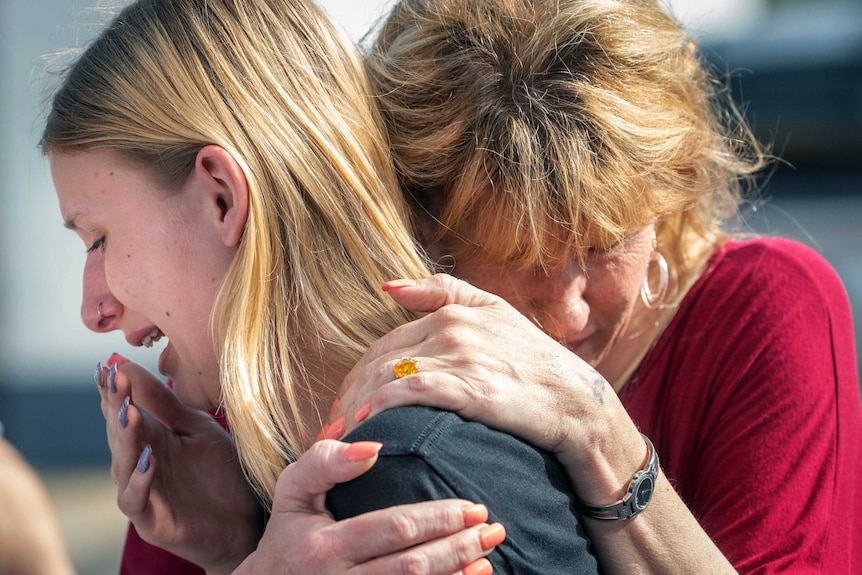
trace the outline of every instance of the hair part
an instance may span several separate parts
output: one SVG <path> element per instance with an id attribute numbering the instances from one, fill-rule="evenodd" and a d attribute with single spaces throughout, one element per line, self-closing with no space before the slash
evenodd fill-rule
<path id="1" fill-rule="evenodd" d="M 249 214 L 238 253 L 221 287 L 213 311 L 213 340 L 219 356 L 223 402 L 243 466 L 265 499 L 271 499 L 278 474 L 310 444 L 321 422 L 302 419 L 309 407 L 319 408 L 321 391 L 335 386 L 371 343 L 411 317 L 379 289 L 387 279 L 427 275 L 427 266 L 406 225 L 408 212 L 397 189 L 380 122 L 357 49 L 318 6 L 307 0 L 140 0 L 123 9 L 72 65 L 55 96 L 40 145 L 45 153 L 107 148 L 150 168 L 157 176 L 177 187 L 191 173 L 198 150 L 211 143 L 227 149 L 243 167 L 249 190 Z"/>

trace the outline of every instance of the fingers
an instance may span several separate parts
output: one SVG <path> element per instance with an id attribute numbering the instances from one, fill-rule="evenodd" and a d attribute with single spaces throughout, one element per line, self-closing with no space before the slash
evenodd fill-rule
<path id="1" fill-rule="evenodd" d="M 157 462 L 156 458 L 152 453 L 151 445 L 146 445 L 136 458 L 134 466 L 125 488 L 120 490 L 118 496 L 118 506 L 122 512 L 134 522 L 138 523 L 141 517 L 145 515 L 150 504 L 150 493 L 155 476 Z"/>
<path id="2" fill-rule="evenodd" d="M 142 511 L 147 502 L 153 474 L 148 474 L 146 478 L 137 478 L 134 473 L 145 445 L 155 442 L 155 436 L 160 427 L 158 423 L 145 417 L 132 401 L 132 380 L 127 376 L 130 372 L 135 378 L 136 399 L 139 391 L 146 400 L 152 401 L 152 395 L 159 397 L 159 393 L 147 394 L 149 390 L 165 389 L 169 395 L 173 395 L 157 378 L 138 365 L 113 356 L 109 361 L 110 367 L 101 368 L 102 380 L 98 381 L 103 413 L 106 419 L 106 429 L 112 457 L 111 466 L 111 476 L 118 489 L 118 503 L 121 510 L 131 518 Z"/>
<path id="3" fill-rule="evenodd" d="M 130 391 L 134 404 L 147 412 L 166 427 L 182 434 L 191 422 L 206 416 L 202 412 L 188 407 L 182 403 L 165 383 L 141 365 L 129 361 L 121 369 L 121 373 L 124 379 L 131 382 Z"/>
<path id="4" fill-rule="evenodd" d="M 487 509 L 463 500 L 443 500 L 388 508 L 330 524 L 327 529 L 328 545 L 337 556 L 357 566 L 356 573 L 390 573 L 394 574 L 420 572 L 445 574 L 458 572 L 488 553 L 505 538 L 505 530 L 498 524 L 486 525 Z M 367 471 L 376 461 L 381 444 L 374 442 L 359 442 L 352 444 L 326 440 L 315 443 L 298 461 L 283 470 L 276 486 L 271 523 L 291 514 L 325 514 L 325 493 L 337 483 L 348 481 Z"/>
<path id="5" fill-rule="evenodd" d="M 332 524 L 336 553 L 352 562 L 362 564 L 359 573 L 455 573 L 486 555 L 505 539 L 505 530 L 501 524 L 486 525 L 487 511 L 484 506 L 453 499 L 398 506 L 368 513 Z"/>
<path id="6" fill-rule="evenodd" d="M 446 305 L 455 304 L 471 307 L 479 307 L 498 303 L 501 298 L 480 290 L 465 282 L 446 274 L 437 274 L 431 277 L 416 281 L 408 280 L 393 280 L 383 285 L 383 289 L 398 303 L 409 310 L 417 312 L 433 312 Z"/>
<path id="7" fill-rule="evenodd" d="M 128 401 L 130 396 L 126 396 L 119 410 L 114 424 L 116 428 L 115 438 L 112 448 L 112 456 L 111 475 L 120 492 L 124 491 L 137 464 L 140 453 L 147 443 L 153 443 L 154 439 L 148 428 L 147 421 L 136 407 Z"/>
<path id="8" fill-rule="evenodd" d="M 349 433 L 367 419 L 387 409 L 409 405 L 421 405 L 456 412 L 468 418 L 491 405 L 496 390 L 477 381 L 468 386 L 462 377 L 443 371 L 423 371 L 418 374 L 402 379 L 392 378 L 388 381 L 363 389 L 361 396 L 358 392 L 351 402 L 341 401 L 337 409 L 343 423 L 343 436 Z"/>
<path id="9" fill-rule="evenodd" d="M 382 444 L 374 442 L 359 442 L 350 444 L 327 440 L 316 443 L 295 462 L 285 468 L 277 481 L 273 506 L 273 513 L 309 512 L 320 512 L 325 511 L 323 502 L 326 492 L 337 484 L 354 479 L 371 468 L 377 459 L 377 455 Z"/>

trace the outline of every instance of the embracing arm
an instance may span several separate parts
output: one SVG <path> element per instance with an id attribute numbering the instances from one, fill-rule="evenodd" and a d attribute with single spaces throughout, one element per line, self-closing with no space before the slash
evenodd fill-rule
<path id="1" fill-rule="evenodd" d="M 501 299 L 448 276 L 439 275 L 419 282 L 389 285 L 389 294 L 408 309 L 434 313 L 397 329 L 378 342 L 349 376 L 337 410 L 351 426 L 356 414 L 373 414 L 394 406 L 418 403 L 455 411 L 466 418 L 501 429 L 554 453 L 565 468 L 579 498 L 594 504 L 608 504 L 621 499 L 633 473 L 643 467 L 646 452 L 641 435 L 610 386 L 589 365 L 551 339 Z M 607 522 L 583 519 L 603 570 L 639 573 L 735 573 L 734 569 L 698 523 L 662 473 L 647 511 L 630 520 Z M 393 361 L 407 354 L 420 360 L 422 372 L 399 380 L 392 376 Z"/>

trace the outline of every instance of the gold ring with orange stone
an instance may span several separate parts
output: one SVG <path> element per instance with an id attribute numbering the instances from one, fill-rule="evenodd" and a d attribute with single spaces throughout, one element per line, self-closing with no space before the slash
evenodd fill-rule
<path id="1" fill-rule="evenodd" d="M 420 371 L 419 362 L 410 356 L 403 357 L 394 364 L 393 369 L 394 376 L 398 379 L 421 372 Z"/>

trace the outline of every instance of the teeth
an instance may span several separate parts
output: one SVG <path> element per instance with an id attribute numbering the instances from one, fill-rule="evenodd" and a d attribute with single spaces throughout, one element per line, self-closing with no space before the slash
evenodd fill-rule
<path id="1" fill-rule="evenodd" d="M 158 328 L 154 328 L 142 341 L 142 345 L 148 348 L 152 347 L 153 343 L 158 342 L 161 338 L 163 334 Z"/>

